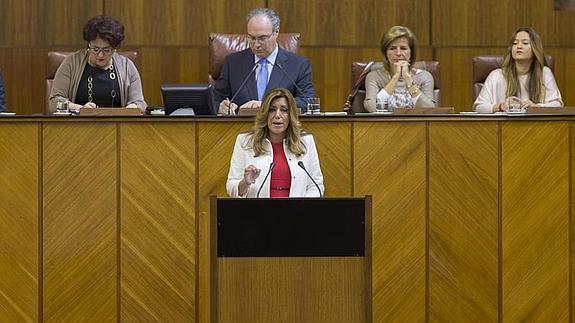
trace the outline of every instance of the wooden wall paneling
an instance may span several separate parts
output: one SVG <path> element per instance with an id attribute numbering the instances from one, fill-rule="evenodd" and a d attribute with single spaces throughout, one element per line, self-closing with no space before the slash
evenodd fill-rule
<path id="1" fill-rule="evenodd" d="M 502 295 L 503 321 L 523 321 L 527 320 L 565 322 L 569 320 L 569 194 L 569 124 L 565 122 L 542 121 L 536 122 L 503 122 L 502 129 L 502 233 Z"/>
<path id="2" fill-rule="evenodd" d="M 44 297 L 44 322 L 81 321 L 87 318 L 100 322 L 115 322 L 117 318 L 117 236 L 117 176 L 116 126 L 110 123 L 69 123 L 65 124 L 53 123 L 43 125 L 43 211 Z"/>
<path id="3" fill-rule="evenodd" d="M 53 0 L 46 3 L 46 10 L 39 14 L 45 17 L 45 25 L 41 27 L 45 35 L 45 45 L 49 47 L 67 45 L 73 45 L 82 48 L 86 45 L 83 36 L 83 28 L 87 21 L 93 17 L 100 15 L 104 13 L 104 0 L 95 1 L 85 0 Z"/>
<path id="4" fill-rule="evenodd" d="M 161 106 L 162 102 L 160 86 L 164 83 L 207 83 L 208 77 L 208 58 L 207 47 L 142 47 L 138 49 L 139 51 L 139 70 L 143 85 L 145 98 L 148 105 L 155 106 Z"/>
<path id="5" fill-rule="evenodd" d="M 575 70 L 575 49 L 565 48 L 545 47 L 545 51 L 546 55 L 552 55 L 555 60 L 554 67 L 554 73 L 556 81 L 562 96 L 563 101 L 566 106 L 571 106 L 575 105 L 575 89 L 570 85 L 575 83 L 575 73 L 572 72 Z"/>
<path id="6" fill-rule="evenodd" d="M 0 137 L 5 139 L 0 142 L 0 233 L 0 290 L 0 322 L 37 322 L 39 318 L 39 288 L 42 283 L 39 273 L 39 262 L 41 261 L 39 253 L 39 232 L 41 223 L 39 221 L 39 189 L 38 180 L 40 176 L 38 165 L 40 161 L 39 150 L 39 125 L 35 123 L 13 123 L 0 126 Z"/>
<path id="7" fill-rule="evenodd" d="M 120 226 L 121 319 L 129 322 L 160 321 L 193 321 L 196 316 L 197 230 L 195 213 L 196 207 L 196 184 L 195 123 L 185 123 L 167 122 L 163 123 L 124 123 L 120 125 L 120 159 L 121 175 Z"/>
<path id="8" fill-rule="evenodd" d="M 104 0 L 107 13 L 116 16 L 125 23 L 127 36 L 126 43 L 132 45 L 165 46 L 207 46 L 207 37 L 209 32 L 245 33 L 246 23 L 244 17 L 251 8 L 265 6 L 265 1 L 250 1 L 232 2 L 221 0 L 207 2 L 198 0 L 191 1 L 185 0 L 179 0 L 164 2 L 153 2 L 137 0 L 117 1 Z"/>
<path id="9" fill-rule="evenodd" d="M 45 31 L 50 17 L 46 15 L 48 2 L 41 0 L 27 0 L 23 1 L 17 0 L 4 0 L 0 2 L 0 11 L 2 14 L 2 28 L 0 28 L 0 47 L 14 47 L 23 46 L 27 47 L 40 46 L 45 43 L 44 39 L 46 35 Z"/>
<path id="10" fill-rule="evenodd" d="M 496 322 L 498 318 L 498 239 L 499 211 L 498 194 L 499 186 L 498 169 L 499 165 L 498 130 L 497 122 L 462 123 L 438 122 L 429 125 L 429 317 L 430 321 L 455 322 Z"/>
<path id="11" fill-rule="evenodd" d="M 325 191 L 325 195 L 334 197 L 339 196 L 352 196 L 352 182 L 351 178 L 352 174 L 352 159 L 351 134 L 352 128 L 350 123 L 333 122 L 316 120 L 310 117 L 309 121 L 302 118 L 304 128 L 313 134 L 319 156 L 320 164 L 324 180 Z"/>
<path id="12" fill-rule="evenodd" d="M 426 135 L 426 122 L 366 122 L 354 123 L 354 187 L 356 196 L 363 196 L 370 193 L 373 197 L 372 228 L 372 304 L 374 321 L 420 322 L 426 320 Z"/>
<path id="13" fill-rule="evenodd" d="M 570 154 L 571 158 L 570 167 L 570 181 L 571 179 L 570 187 L 570 191 L 571 195 L 570 200 L 570 230 L 569 234 L 570 248 L 570 259 L 569 257 L 571 273 L 570 271 L 571 282 L 570 289 L 570 311 L 571 320 L 575 315 L 575 305 L 574 301 L 575 287 L 575 217 L 575 122 L 571 122 L 570 129 Z"/>
<path id="14" fill-rule="evenodd" d="M 440 80 L 443 106 L 453 106 L 457 112 L 466 111 L 472 111 L 472 105 L 474 101 L 473 92 L 472 73 L 473 69 L 472 64 L 472 60 L 473 56 L 486 55 L 501 55 L 505 52 L 505 48 L 438 48 L 436 51 L 436 60 L 440 61 L 441 71 Z"/>
<path id="15" fill-rule="evenodd" d="M 3 73 L 6 104 L 8 111 L 15 112 L 18 114 L 28 114 L 43 113 L 44 109 L 46 64 L 46 55 L 47 51 L 43 48 L 27 48 L 16 47 L 12 48 L 0 48 L 0 69 Z"/>
<path id="16" fill-rule="evenodd" d="M 209 225 L 210 207 L 209 198 L 211 194 L 223 197 L 228 197 L 225 186 L 231 157 L 236 137 L 239 133 L 250 129 L 253 124 L 253 118 L 239 119 L 230 118 L 228 122 L 204 122 L 198 125 L 198 166 L 198 187 L 199 193 L 198 200 L 199 232 L 198 257 L 199 261 L 198 304 L 198 322 L 211 322 L 211 295 L 210 286 L 211 279 L 210 247 Z"/>
<path id="17" fill-rule="evenodd" d="M 275 9 L 282 18 L 283 30 L 287 32 L 298 32 L 302 34 L 302 43 L 307 46 L 357 46 L 361 47 L 372 46 L 379 42 L 382 33 L 394 25 L 402 25 L 407 26 L 415 32 L 421 45 L 429 45 L 429 1 L 396 1 L 379 1 L 369 0 L 353 1 L 349 0 L 345 1 L 326 0 L 318 1 L 307 0 L 295 2 L 291 1 L 269 0 L 268 6 Z"/>

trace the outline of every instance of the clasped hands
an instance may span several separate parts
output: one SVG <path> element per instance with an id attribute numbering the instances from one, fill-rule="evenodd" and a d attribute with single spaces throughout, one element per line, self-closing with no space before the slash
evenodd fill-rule
<path id="1" fill-rule="evenodd" d="M 529 99 L 525 100 L 521 100 L 514 96 L 510 96 L 512 97 L 507 97 L 504 101 L 499 103 L 494 106 L 494 112 L 500 111 L 505 112 L 509 111 L 510 107 L 512 104 L 512 102 L 516 102 L 519 101 L 520 107 L 522 109 L 528 109 L 528 108 L 536 106 L 536 104 L 530 100 Z"/>
<path id="2" fill-rule="evenodd" d="M 238 104 L 234 103 L 227 99 L 224 99 L 219 105 L 218 113 L 220 114 L 227 115 L 234 115 L 238 114 L 239 110 L 240 109 L 244 109 L 248 108 L 253 109 L 258 109 L 261 105 L 261 101 L 255 100 L 248 101 L 238 108 Z"/>

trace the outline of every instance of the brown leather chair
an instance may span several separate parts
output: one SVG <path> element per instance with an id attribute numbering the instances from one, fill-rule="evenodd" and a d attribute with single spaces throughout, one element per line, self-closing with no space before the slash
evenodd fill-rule
<path id="1" fill-rule="evenodd" d="M 226 56 L 232 53 L 241 51 L 249 47 L 247 36 L 246 34 L 228 34 L 210 33 L 209 38 L 209 73 L 208 77 L 210 83 L 214 83 L 218 78 L 220 74 L 222 66 Z M 284 33 L 278 35 L 277 41 L 280 48 L 290 52 L 297 53 L 299 48 L 300 33 Z"/>
<path id="2" fill-rule="evenodd" d="M 383 68 L 383 63 L 379 62 L 377 63 L 373 63 L 368 67 L 370 63 L 362 62 L 353 62 L 351 67 L 352 73 L 351 84 L 352 92 L 358 91 L 350 98 L 351 102 L 351 113 L 365 112 L 364 106 L 365 94 L 365 78 L 370 70 L 371 71 Z M 440 90 L 440 69 L 439 62 L 435 61 L 416 61 L 414 67 L 430 72 L 434 79 L 434 99 L 436 103 L 436 106 L 440 106 L 441 99 Z"/>
<path id="3" fill-rule="evenodd" d="M 474 95 L 473 99 L 475 100 L 479 94 L 488 75 L 495 69 L 500 68 L 503 62 L 503 56 L 475 56 L 472 61 L 473 63 L 473 73 L 472 75 L 473 79 Z M 551 56 L 546 56 L 546 64 L 552 71 L 554 68 L 554 58 Z"/>
<path id="4" fill-rule="evenodd" d="M 45 101 L 45 114 L 49 115 L 55 112 L 50 110 L 49 99 L 54 77 L 57 70 L 65 58 L 74 52 L 52 51 L 48 52 L 47 61 L 46 84 Z M 132 51 L 123 51 L 117 53 L 127 57 L 130 59 L 137 65 L 138 52 Z"/>

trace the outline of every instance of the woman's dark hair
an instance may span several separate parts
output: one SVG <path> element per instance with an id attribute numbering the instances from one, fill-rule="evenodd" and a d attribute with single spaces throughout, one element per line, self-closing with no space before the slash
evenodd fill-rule
<path id="1" fill-rule="evenodd" d="M 118 48 L 123 40 L 124 38 L 124 27 L 122 23 L 115 19 L 109 16 L 101 15 L 102 16 L 97 16 L 89 20 L 84 27 L 83 32 L 83 37 L 85 41 L 89 42 L 94 40 L 99 37 L 104 40 L 108 41 L 113 48 Z"/>

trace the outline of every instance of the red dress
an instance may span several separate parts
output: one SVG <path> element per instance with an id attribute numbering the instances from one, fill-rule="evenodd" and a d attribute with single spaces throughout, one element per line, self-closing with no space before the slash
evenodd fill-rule
<path id="1" fill-rule="evenodd" d="M 289 197 L 289 195 L 291 184 L 291 174 L 286 156 L 284 150 L 282 141 L 277 143 L 272 143 L 273 155 L 273 161 L 275 165 L 273 169 L 271 174 L 270 185 L 270 198 L 285 197 Z"/>

